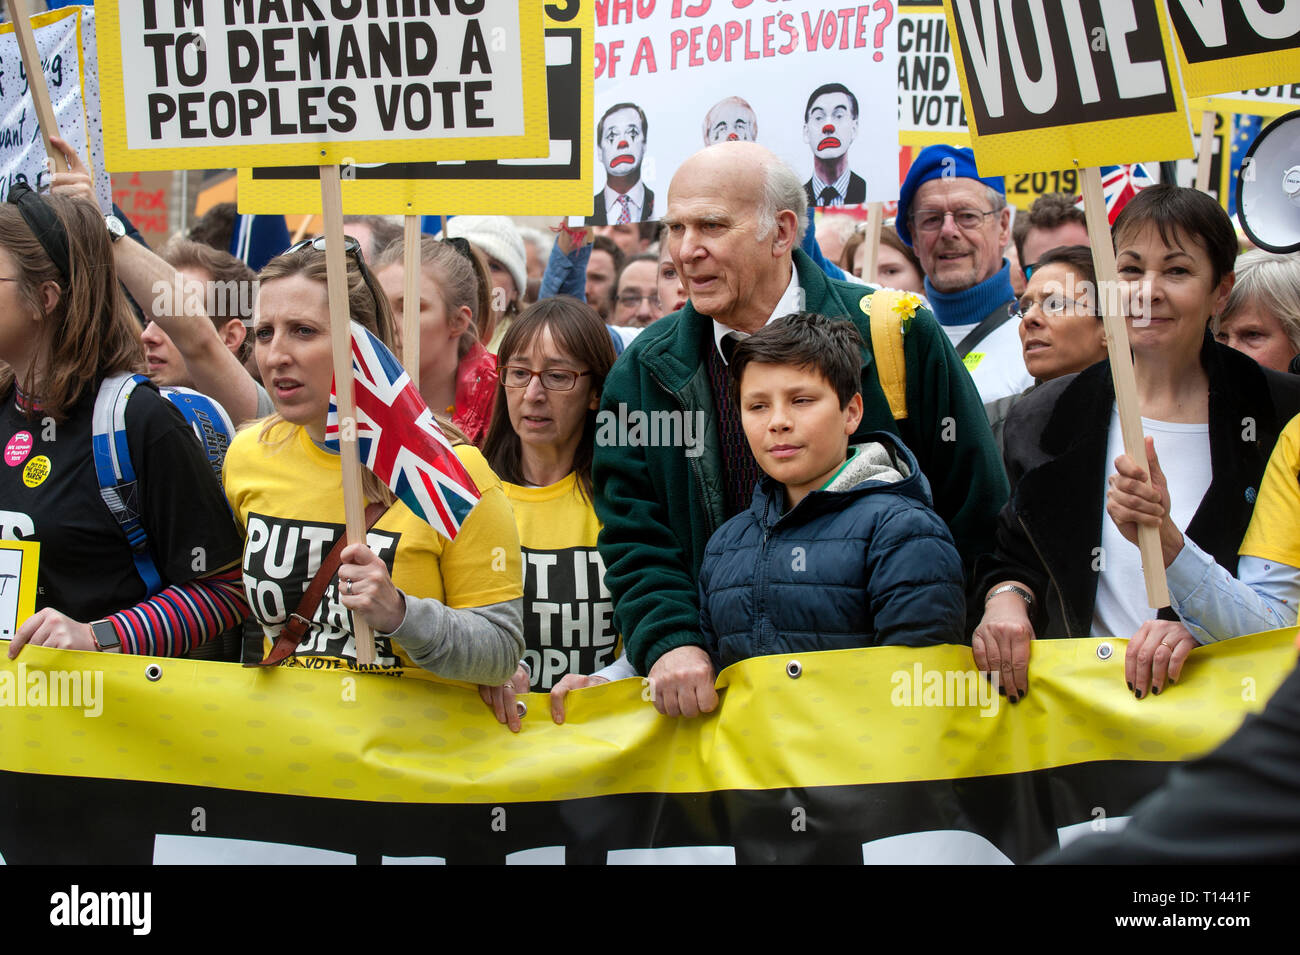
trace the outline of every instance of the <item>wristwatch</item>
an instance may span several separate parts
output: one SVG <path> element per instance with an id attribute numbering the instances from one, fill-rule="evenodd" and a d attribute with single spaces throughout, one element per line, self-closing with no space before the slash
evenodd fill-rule
<path id="1" fill-rule="evenodd" d="M 107 230 L 110 237 L 110 241 L 114 243 L 126 235 L 126 229 L 125 225 L 120 218 L 113 214 L 109 214 L 104 217 Z"/>
<path id="2" fill-rule="evenodd" d="M 99 651 L 104 652 L 121 652 L 121 641 L 111 620 L 102 619 L 94 621 L 89 624 L 93 638 Z"/>
<path id="3" fill-rule="evenodd" d="M 1023 588 L 1013 584 L 1004 584 L 992 590 L 986 597 L 986 604 L 991 598 L 1000 594 L 1009 592 L 1014 593 L 1023 599 L 1030 608 L 1034 605 L 1034 597 L 1032 593 Z"/>

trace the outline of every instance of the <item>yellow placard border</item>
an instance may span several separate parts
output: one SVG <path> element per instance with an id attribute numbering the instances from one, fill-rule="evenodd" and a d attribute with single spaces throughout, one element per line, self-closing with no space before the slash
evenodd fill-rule
<path id="1" fill-rule="evenodd" d="M 1205 97 L 1188 98 L 1189 109 L 1193 112 L 1208 110 L 1224 113 L 1231 113 L 1276 118 L 1300 109 L 1300 100 L 1291 103 L 1271 102 L 1238 98 L 1231 94 L 1215 94 Z"/>
<path id="2" fill-rule="evenodd" d="M 1252 54 L 1213 60 L 1195 64 L 1188 62 L 1175 30 L 1175 44 L 1182 72 L 1186 95 L 1191 98 L 1238 92 L 1245 89 L 1293 85 L 1296 77 L 1300 77 L 1300 48 Z"/>
<path id="3" fill-rule="evenodd" d="M 969 133 L 932 131 L 908 130 L 900 129 L 899 140 L 900 146 L 916 146 L 923 147 L 933 145 L 949 145 L 957 147 L 971 147 L 971 137 Z"/>
<path id="4" fill-rule="evenodd" d="M 1006 175 L 1014 173 L 1181 159 L 1195 155 L 1179 68 L 1180 62 L 1173 45 L 1173 32 L 1163 0 L 1153 0 L 1161 32 L 1165 63 L 1175 107 L 1166 113 L 1037 128 L 1006 133 L 980 135 L 973 111 L 959 35 L 951 0 L 946 0 L 944 8 L 970 131 L 972 149 L 981 175 Z M 1069 149 L 1056 148 L 1063 142 L 1069 144 Z"/>
<path id="5" fill-rule="evenodd" d="M 105 163 L 110 171 L 161 171 L 249 166 L 322 165 L 374 162 L 404 162 L 536 157 L 547 153 L 549 141 L 544 42 L 542 32 L 542 0 L 518 0 L 524 133 L 518 136 L 481 135 L 442 138 L 366 140 L 336 140 L 281 144 L 189 146 L 166 148 L 131 148 L 127 141 L 120 35 L 119 0 L 101 0 L 96 4 L 99 44 L 101 101 L 103 112 Z"/>
<path id="6" fill-rule="evenodd" d="M 14 622 L 15 631 L 28 618 L 35 613 L 35 600 L 37 591 L 40 543 L 36 541 L 18 541 L 0 540 L 0 549 L 19 551 L 22 555 L 18 587 L 18 596 L 16 618 Z"/>
<path id="7" fill-rule="evenodd" d="M 342 180 L 343 214 L 416 215 L 422 214 L 563 215 L 590 215 L 594 184 L 592 136 L 583 135 L 578 138 L 581 176 L 578 180 L 441 179 Z M 243 214 L 318 214 L 322 211 L 319 179 L 255 179 L 250 168 L 242 167 L 237 172 L 238 211 Z M 580 92 L 580 116 L 590 119 L 593 115 L 594 87 L 594 3 L 585 3 L 573 21 L 546 20 L 545 28 L 572 29 L 576 22 L 581 32 L 580 54 L 583 71 Z M 528 198 L 523 204 L 511 191 L 512 186 L 527 188 Z"/>
<path id="8" fill-rule="evenodd" d="M 531 694 L 520 734 L 501 727 L 473 689 L 431 682 L 423 670 L 403 678 L 296 668 L 251 668 L 193 660 L 152 659 L 27 647 L 15 662 L 0 654 L 0 686 L 55 685 L 49 674 L 78 672 L 102 683 L 101 710 L 46 700 L 39 710 L 14 699 L 0 706 L 0 770 L 51 775 L 134 780 L 268 793 L 387 802 L 468 804 L 556 800 L 644 792 L 683 793 L 885 783 L 997 776 L 1092 762 L 1185 760 L 1209 751 L 1263 704 L 1295 665 L 1295 628 L 1228 640 L 1193 651 L 1176 686 L 1139 702 L 1124 684 L 1125 640 L 1036 639 L 1031 650 L 1028 696 L 1015 706 L 988 692 L 991 709 L 926 701 L 927 674 L 965 674 L 977 681 L 969 646 L 883 647 L 747 659 L 721 673 L 722 706 L 711 715 L 671 720 L 656 713 L 639 680 L 620 681 L 569 693 L 565 725 L 551 723 L 547 694 Z M 790 661 L 799 660 L 799 679 L 791 679 Z"/>

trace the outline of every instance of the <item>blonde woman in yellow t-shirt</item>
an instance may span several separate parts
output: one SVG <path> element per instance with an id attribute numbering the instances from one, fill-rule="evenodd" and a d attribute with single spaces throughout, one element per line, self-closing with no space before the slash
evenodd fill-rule
<path id="1" fill-rule="evenodd" d="M 619 653 L 619 638 L 613 622 L 613 600 L 604 586 L 604 567 L 596 547 L 600 525 L 592 505 L 591 468 L 601 387 L 616 357 L 609 331 L 593 308 L 572 298 L 562 296 L 540 300 L 517 317 L 501 342 L 497 403 L 484 451 L 513 505 L 524 557 L 524 661 L 514 679 L 517 685 L 551 693 L 553 719 L 562 723 L 567 691 L 636 674 Z M 516 728 L 513 698 L 491 700 L 500 720 Z"/>
<path id="2" fill-rule="evenodd" d="M 362 473 L 366 501 L 390 505 L 361 542 L 351 542 L 312 617 L 306 635 L 284 665 L 358 670 L 352 620 L 357 613 L 375 630 L 377 662 L 368 669 L 395 673 L 415 664 L 448 679 L 499 684 L 512 676 L 522 655 L 520 550 L 509 502 L 481 453 L 463 442 L 455 449 L 482 495 L 451 541 L 414 514 L 369 471 Z M 340 458 L 323 444 L 333 376 L 324 247 L 320 238 L 301 243 L 269 262 L 261 273 L 254 328 L 255 356 L 277 413 L 242 432 L 231 445 L 225 463 L 226 496 L 245 536 L 242 576 L 253 614 L 263 628 L 269 647 L 344 528 Z M 387 301 L 363 263 L 357 242 L 346 237 L 350 315 L 391 347 L 393 323 Z"/>

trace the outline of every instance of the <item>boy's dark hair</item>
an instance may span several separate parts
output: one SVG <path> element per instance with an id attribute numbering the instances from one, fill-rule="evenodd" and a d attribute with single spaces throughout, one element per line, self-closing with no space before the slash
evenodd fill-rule
<path id="1" fill-rule="evenodd" d="M 729 363 L 731 397 L 738 407 L 740 385 L 745 369 L 750 363 L 778 365 L 814 370 L 829 382 L 837 394 L 841 411 L 861 388 L 861 350 L 864 346 L 862 337 L 852 322 L 843 319 L 833 320 L 819 314 L 799 312 L 781 318 L 740 341 L 735 347 Z"/>
<path id="2" fill-rule="evenodd" d="M 1207 194 L 1195 189 L 1160 183 L 1139 191 L 1121 210 L 1112 228 L 1112 235 L 1117 248 L 1123 239 L 1147 225 L 1154 224 L 1162 241 L 1171 246 L 1177 245 L 1179 240 L 1197 243 L 1206 251 L 1214 272 L 1213 280 L 1216 285 L 1227 274 L 1233 272 L 1239 248 L 1236 232 L 1226 211 Z"/>

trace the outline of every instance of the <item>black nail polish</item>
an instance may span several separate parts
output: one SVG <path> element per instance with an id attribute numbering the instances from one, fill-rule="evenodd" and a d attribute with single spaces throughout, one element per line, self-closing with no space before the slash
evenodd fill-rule
<path id="1" fill-rule="evenodd" d="M 1153 694 L 1158 695 L 1160 692 L 1160 687 L 1158 686 L 1153 686 L 1152 691 Z"/>
<path id="2" fill-rule="evenodd" d="M 1134 687 L 1132 683 L 1131 682 L 1127 682 L 1128 689 L 1132 692 L 1134 691 Z"/>

